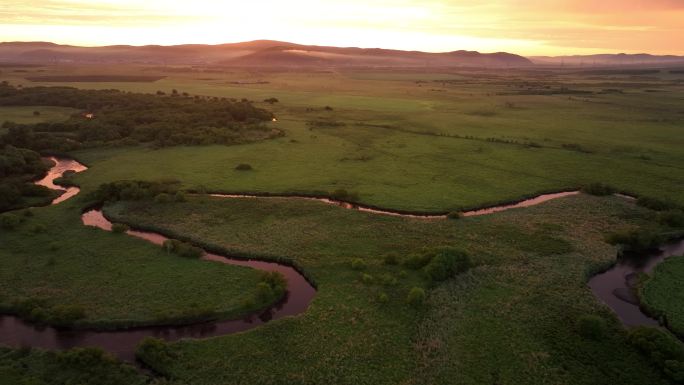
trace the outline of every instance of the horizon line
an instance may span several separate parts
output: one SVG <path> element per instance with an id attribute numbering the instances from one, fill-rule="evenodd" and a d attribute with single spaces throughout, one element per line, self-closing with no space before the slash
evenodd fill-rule
<path id="1" fill-rule="evenodd" d="M 473 50 L 459 49 L 447 51 L 424 51 L 416 49 L 406 49 L 386 48 L 374 46 L 370 47 L 339 45 L 330 45 L 308 44 L 263 38 L 259 39 L 218 43 L 190 43 L 168 44 L 134 44 L 126 43 L 99 45 L 61 43 L 53 41 L 41 40 L 22 40 L 0 41 L 0 44 L 14 44 L 18 43 L 31 44 L 38 44 L 40 43 L 83 48 L 101 48 L 125 46 L 130 47 L 166 47 L 189 46 L 217 46 L 261 42 L 268 42 L 289 44 L 312 47 L 331 48 L 348 48 L 395 51 L 402 52 L 411 52 L 432 53 L 436 54 L 457 52 L 461 51 L 466 52 L 476 52 L 484 54 L 490 54 L 503 53 L 512 54 L 528 58 L 541 57 L 547 57 L 551 58 L 564 57 L 596 56 L 601 55 L 642 55 L 661 56 L 684 57 L 684 53 L 680 54 L 667 54 L 647 52 L 640 51 L 631 53 L 624 51 L 607 51 L 600 53 L 585 54 L 579 53 L 573 54 L 549 55 L 537 54 L 529 55 L 516 53 L 512 51 L 500 51 L 484 52 L 477 50 Z"/>

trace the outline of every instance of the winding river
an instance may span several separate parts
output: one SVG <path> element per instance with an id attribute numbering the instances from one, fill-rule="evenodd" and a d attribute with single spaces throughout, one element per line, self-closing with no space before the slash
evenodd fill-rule
<path id="1" fill-rule="evenodd" d="M 644 254 L 631 255 L 627 254 L 618 257 L 616 264 L 610 269 L 591 278 L 588 284 L 595 296 L 612 309 L 624 325 L 631 326 L 658 326 L 660 322 L 642 311 L 639 305 L 639 300 L 634 292 L 638 279 L 639 273 L 650 274 L 656 266 L 669 257 L 684 255 L 684 238 L 683 240 L 668 242 L 657 250 Z"/>
<path id="2" fill-rule="evenodd" d="M 205 252 L 202 259 L 210 262 L 244 266 L 264 271 L 276 271 L 282 273 L 287 281 L 287 289 L 283 298 L 266 310 L 239 319 L 208 322 L 179 326 L 156 326 L 110 331 L 70 330 L 39 326 L 26 322 L 16 316 L 0 315 L 0 344 L 12 346 L 27 346 L 61 350 L 81 346 L 99 347 L 114 354 L 124 360 L 134 361 L 137 344 L 146 337 L 155 337 L 170 341 L 186 338 L 203 338 L 234 333 L 251 329 L 269 321 L 302 313 L 306 310 L 316 293 L 316 289 L 294 268 L 283 264 L 254 260 L 234 259 L 226 256 Z M 55 164 L 44 178 L 36 183 L 58 190 L 64 189 L 54 184 L 54 180 L 62 176 L 65 171 L 72 170 L 78 173 L 88 168 L 72 159 L 50 158 Z M 110 232 L 113 224 L 107 220 L 100 209 L 91 209 L 82 214 L 82 223 L 87 226 L 94 226 Z M 130 230 L 129 235 L 160 245 L 168 238 L 160 234 L 142 231 Z M 75 187 L 70 187 L 51 203 L 58 204 L 76 195 L 80 190 Z"/>
<path id="3" fill-rule="evenodd" d="M 244 266 L 264 271 L 276 271 L 282 273 L 287 280 L 287 290 L 283 298 L 266 310 L 239 319 L 200 323 L 183 326 L 156 326 L 110 331 L 70 330 L 39 326 L 26 322 L 15 316 L 0 315 L 0 344 L 11 346 L 26 346 L 61 350 L 81 346 L 99 347 L 114 354 L 124 360 L 131 361 L 135 360 L 135 350 L 139 342 L 146 337 L 155 337 L 170 341 L 186 338 L 202 338 L 224 335 L 252 329 L 268 321 L 303 313 L 315 296 L 316 290 L 294 267 L 272 262 L 236 259 L 226 256 L 205 252 L 201 260 L 217 263 Z M 635 299 L 629 296 L 630 280 L 634 273 L 640 271 L 648 272 L 658 263 L 668 256 L 684 253 L 684 241 L 664 247 L 663 251 L 649 258 L 647 263 L 641 266 L 629 263 L 621 259 L 613 268 L 591 279 L 589 285 L 595 294 L 616 312 L 619 318 L 627 325 L 656 325 L 657 321 L 652 319 L 641 312 Z M 88 168 L 74 160 L 52 157 L 54 164 L 47 176 L 36 183 L 53 189 L 65 191 L 51 203 L 58 204 L 78 194 L 80 190 L 76 187 L 63 188 L 53 182 L 67 171 L 82 172 Z M 357 205 L 322 197 L 297 196 L 292 198 L 313 200 L 371 213 L 416 218 L 439 219 L 447 218 L 442 214 L 421 214 L 404 213 Z M 542 195 L 517 203 L 464 212 L 462 216 L 473 216 L 490 214 L 514 208 L 527 207 L 551 200 L 580 193 L 574 191 Z M 105 217 L 100 209 L 92 209 L 83 213 L 82 220 L 84 225 L 97 227 L 110 232 L 113 224 Z M 146 231 L 130 230 L 126 234 L 160 245 L 168 238 L 160 234 Z M 216 197 L 231 198 L 263 198 L 257 195 L 211 194 Z"/>
<path id="4" fill-rule="evenodd" d="M 349 209 L 376 214 L 418 219 L 446 219 L 448 214 L 441 214 L 415 213 L 400 211 L 395 211 L 357 204 L 325 197 L 298 195 L 285 195 L 265 194 L 261 195 L 251 194 L 223 194 L 215 193 L 209 195 L 213 197 L 234 199 L 281 198 L 308 200 L 316 201 Z M 475 210 L 461 212 L 461 216 L 468 217 L 486 215 L 517 208 L 522 208 L 537 205 L 552 200 L 560 198 L 579 194 L 579 191 L 567 191 L 554 193 L 544 194 L 528 199 L 509 204 L 488 207 Z"/>

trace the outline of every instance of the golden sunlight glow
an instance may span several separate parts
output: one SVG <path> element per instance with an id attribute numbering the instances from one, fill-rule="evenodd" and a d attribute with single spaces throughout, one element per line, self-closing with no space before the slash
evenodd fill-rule
<path id="1" fill-rule="evenodd" d="M 260 39 L 280 40 L 308 44 L 391 48 L 428 51 L 477 50 L 485 52 L 506 51 L 524 54 L 550 54 L 616 52 L 684 53 L 684 0 L 547 0 L 542 2 L 533 0 L 364 0 L 263 0 L 237 1 L 204 0 L 182 1 L 160 0 L 45 0 L 28 1 L 3 0 L 0 6 L 0 41 L 51 41 L 78 45 L 207 43 L 212 44 Z"/>

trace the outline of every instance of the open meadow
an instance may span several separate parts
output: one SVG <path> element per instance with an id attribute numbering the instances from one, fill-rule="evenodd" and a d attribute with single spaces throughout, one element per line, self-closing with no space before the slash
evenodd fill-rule
<path id="1" fill-rule="evenodd" d="M 101 183 L 108 180 L 178 177 L 188 189 L 202 186 L 210 191 L 242 191 L 279 193 L 332 191 L 342 189 L 357 193 L 361 202 L 396 209 L 423 211 L 442 211 L 462 207 L 472 207 L 512 200 L 542 192 L 576 188 L 594 182 L 603 182 L 632 194 L 657 196 L 684 203 L 680 188 L 684 181 L 684 140 L 680 132 L 683 119 L 684 77 L 663 71 L 659 76 L 609 75 L 583 75 L 574 71 L 514 71 L 505 72 L 469 71 L 457 73 L 350 73 L 331 71 L 304 73 L 189 69 L 185 72 L 163 72 L 151 68 L 149 72 L 168 76 L 160 81 L 144 83 L 29 83 L 21 78 L 9 80 L 29 86 L 37 84 L 169 93 L 174 89 L 194 95 L 246 98 L 273 112 L 279 121 L 271 124 L 288 133 L 279 139 L 226 149 L 222 147 L 197 149 L 177 147 L 158 150 L 134 148 L 77 152 L 79 160 L 101 164 L 99 171 L 83 175 L 85 183 Z M 236 174 L 231 170 L 239 163 L 249 163 L 256 169 L 254 173 Z M 134 171 L 119 165 L 129 162 L 136 165 Z M 261 101 L 275 97 L 279 102 L 271 104 Z M 87 68 L 69 69 L 87 73 Z"/>
<path id="2" fill-rule="evenodd" d="M 82 225 L 83 210 L 99 206 L 110 221 L 148 230 L 212 250 L 290 264 L 315 285 L 316 294 L 302 313 L 268 322 L 245 332 L 165 343 L 163 332 L 140 344 L 136 356 L 148 371 L 136 373 L 131 366 L 94 351 L 49 352 L 0 346 L 0 384 L 56 384 L 77 383 L 262 384 L 679 384 L 684 376 L 684 346 L 667 332 L 645 337 L 622 324 L 616 315 L 593 295 L 586 281 L 614 264 L 619 248 L 610 236 L 638 231 L 673 234 L 683 229 L 684 183 L 684 74 L 664 70 L 646 75 L 566 69 L 397 69 L 262 70 L 207 66 L 128 65 L 59 65 L 1 68 L 0 81 L 7 81 L 12 105 L 0 105 L 0 132 L 6 144 L 74 158 L 89 168 L 60 180 L 81 189 L 78 195 L 57 205 L 11 211 L 0 216 L 0 311 L 42 325 L 105 330 L 239 318 L 270 307 L 279 300 L 256 269 L 204 261 L 125 235 Z M 683 305 L 662 293 L 675 292 L 682 278 L 681 257 L 660 266 L 641 289 L 645 302 L 667 315 L 675 332 L 681 335 Z M 475 217 L 459 217 L 458 212 L 512 202 L 550 192 L 582 190 L 589 191 L 530 207 Z M 327 197 L 397 212 L 450 214 L 450 218 L 423 219 L 366 212 L 287 195 Z M 53 106 L 27 104 L 42 97 L 35 86 L 78 88 L 52 97 Z M 197 111 L 225 112 L 229 133 L 218 130 Z M 209 193 L 275 195 L 268 198 L 211 197 Z M 25 170 L 13 177 L 25 184 L 41 172 Z M 125 104 L 133 97 L 152 109 Z M 660 355 L 659 343 L 675 346 Z M 81 90 L 120 90 L 85 94 Z M 137 130 L 121 130 L 132 121 Z M 78 99 L 87 94 L 98 103 Z"/>

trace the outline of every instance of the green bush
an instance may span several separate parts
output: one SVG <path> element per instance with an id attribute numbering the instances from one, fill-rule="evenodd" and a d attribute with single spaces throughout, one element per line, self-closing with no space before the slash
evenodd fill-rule
<path id="1" fill-rule="evenodd" d="M 628 337 L 629 342 L 640 350 L 648 355 L 657 362 L 662 364 L 668 360 L 684 360 L 684 345 L 669 333 L 655 328 L 647 327 L 636 327 L 629 332 Z"/>
<path id="2" fill-rule="evenodd" d="M 607 334 L 607 327 L 606 323 L 604 319 L 598 316 L 590 315 L 586 315 L 579 318 L 578 323 L 578 331 L 584 338 L 588 339 L 597 340 L 601 340 L 605 338 Z"/>
<path id="3" fill-rule="evenodd" d="M 661 244 L 665 240 L 662 234 L 653 229 L 641 229 L 637 230 L 633 230 L 618 232 L 609 235 L 607 238 L 608 243 L 615 245 L 622 245 L 626 251 L 637 252 L 643 252 L 654 248 Z"/>
<path id="4" fill-rule="evenodd" d="M 282 297 L 287 288 L 287 281 L 283 274 L 279 272 L 273 271 L 271 272 L 262 272 L 260 278 L 260 282 L 258 283 L 255 297 L 257 303 L 271 303 L 274 299 Z"/>
<path id="5" fill-rule="evenodd" d="M 178 190 L 179 186 L 179 182 L 175 180 L 163 180 L 154 182 L 140 181 L 119 181 L 100 185 L 96 191 L 92 195 L 90 199 L 100 201 L 136 200 L 151 199 L 163 193 L 169 195 L 175 194 Z M 165 197 L 159 199 L 167 199 Z"/>
<path id="6" fill-rule="evenodd" d="M 448 213 L 447 216 L 448 219 L 459 219 L 463 216 L 461 212 L 457 211 L 452 211 Z"/>
<path id="7" fill-rule="evenodd" d="M 380 293 L 377 298 L 378 302 L 383 303 L 387 303 L 389 300 L 389 298 L 387 294 L 385 293 Z"/>
<path id="8" fill-rule="evenodd" d="M 136 350 L 136 356 L 144 361 L 144 362 L 152 364 L 156 367 L 165 366 L 172 363 L 177 359 L 177 355 L 164 340 L 148 337 L 139 344 Z"/>
<path id="9" fill-rule="evenodd" d="M 408 257 L 403 263 L 404 266 L 410 269 L 417 270 L 422 268 L 426 266 L 430 261 L 433 255 L 428 253 L 424 253 L 420 254 L 413 254 Z"/>
<path id="10" fill-rule="evenodd" d="M 0 227 L 6 230 L 13 230 L 17 228 L 21 224 L 22 220 L 18 215 L 12 214 L 2 214 L 4 215 L 0 215 Z"/>
<path id="11" fill-rule="evenodd" d="M 366 264 L 365 261 L 360 258 L 356 258 L 351 261 L 351 268 L 355 270 L 363 270 L 366 268 Z"/>
<path id="12" fill-rule="evenodd" d="M 448 247 L 444 247 L 429 252 L 430 256 L 430 262 L 425 266 L 424 271 L 427 277 L 434 282 L 443 281 L 456 275 L 466 271 L 472 266 L 469 255 L 463 251 L 455 248 Z"/>
<path id="13" fill-rule="evenodd" d="M 389 265 L 397 265 L 399 262 L 399 258 L 396 254 L 392 253 L 388 253 L 390 254 L 386 254 L 383 259 L 384 264 Z"/>
<path id="14" fill-rule="evenodd" d="M 397 285 L 398 281 L 393 275 L 386 273 L 381 275 L 380 276 L 378 280 L 380 284 L 387 286 L 392 286 Z"/>
<path id="15" fill-rule="evenodd" d="M 266 283 L 271 287 L 275 294 L 279 296 L 283 294 L 287 288 L 287 281 L 285 277 L 282 273 L 275 271 L 269 272 L 262 272 L 260 277 L 260 281 Z"/>
<path id="16" fill-rule="evenodd" d="M 678 360 L 668 360 L 665 361 L 663 370 L 668 377 L 672 379 L 675 383 L 680 384 L 684 384 L 684 361 Z"/>
<path id="17" fill-rule="evenodd" d="M 92 369 L 92 368 L 102 364 L 102 362 L 115 363 L 117 360 L 112 356 L 98 348 L 87 347 L 85 348 L 77 348 L 66 351 L 58 355 L 58 361 L 63 365 L 84 369 Z"/>
<path id="18" fill-rule="evenodd" d="M 425 290 L 421 288 L 417 287 L 413 287 L 409 292 L 407 298 L 407 303 L 411 305 L 416 307 L 420 306 L 425 302 L 426 296 Z"/>
<path id="19" fill-rule="evenodd" d="M 186 196 L 183 192 L 179 191 L 174 194 L 174 201 L 177 202 L 186 202 L 187 200 Z"/>
<path id="20" fill-rule="evenodd" d="M 653 362 L 669 377 L 680 384 L 684 379 L 684 345 L 672 335 L 669 333 L 655 328 L 645 327 L 638 327 L 631 330 L 628 335 L 629 342 L 649 358 Z"/>
<path id="21" fill-rule="evenodd" d="M 275 294 L 271 286 L 266 282 L 258 282 L 257 287 L 256 298 L 259 303 L 265 303 L 269 302 L 273 300 L 275 296 Z"/>
<path id="22" fill-rule="evenodd" d="M 31 229 L 32 232 L 36 234 L 43 233 L 44 233 L 47 231 L 47 227 L 45 225 L 41 224 L 35 224 Z"/>
<path id="23" fill-rule="evenodd" d="M 616 193 L 618 191 L 614 187 L 601 183 L 592 183 L 585 186 L 580 190 L 587 194 L 598 196 L 606 196 L 611 195 Z"/>
<path id="24" fill-rule="evenodd" d="M 658 218 L 659 223 L 673 228 L 684 227 L 684 211 L 679 209 L 674 210 L 670 210 L 659 213 Z"/>
<path id="25" fill-rule="evenodd" d="M 244 309 L 253 309 L 256 305 L 256 304 L 255 300 L 249 297 L 248 297 L 241 300 L 241 307 Z"/>
<path id="26" fill-rule="evenodd" d="M 19 315 L 34 322 L 59 326 L 72 326 L 78 321 L 86 317 L 86 313 L 84 309 L 78 305 L 68 304 L 62 304 L 51 306 L 43 300 L 34 298 L 21 299 L 13 303 L 13 307 Z"/>
<path id="27" fill-rule="evenodd" d="M 178 255 L 183 257 L 197 259 L 202 257 L 203 253 L 202 249 L 180 241 L 176 240 L 165 240 L 162 246 L 167 252 L 171 252 Z"/>
<path id="28" fill-rule="evenodd" d="M 168 203 L 172 201 L 172 196 L 166 193 L 160 193 L 154 197 L 154 201 L 158 203 Z"/>
<path id="29" fill-rule="evenodd" d="M 84 309 L 77 305 L 55 305 L 49 312 L 50 315 L 48 321 L 50 324 L 59 325 L 73 325 L 77 321 L 82 319 L 86 317 L 86 313 Z"/>
<path id="30" fill-rule="evenodd" d="M 113 224 L 112 225 L 112 232 L 115 233 L 119 234 L 127 232 L 130 229 L 128 225 L 120 223 L 115 223 Z"/>
<path id="31" fill-rule="evenodd" d="M 344 189 L 337 189 L 330 193 L 331 198 L 337 200 L 350 202 L 354 202 L 359 200 L 359 198 L 358 194 L 354 192 L 350 192 Z"/>
<path id="32" fill-rule="evenodd" d="M 365 284 L 371 284 L 374 282 L 374 278 L 373 276 L 369 274 L 364 273 L 362 274 L 361 275 L 361 281 Z"/>
<path id="33" fill-rule="evenodd" d="M 637 205 L 653 210 L 658 211 L 663 211 L 675 209 L 678 207 L 673 201 L 649 197 L 639 197 L 637 201 Z"/>
<path id="34" fill-rule="evenodd" d="M 250 164 L 242 163 L 240 164 L 238 164 L 235 168 L 235 170 L 240 171 L 248 171 L 253 170 L 252 166 Z"/>

